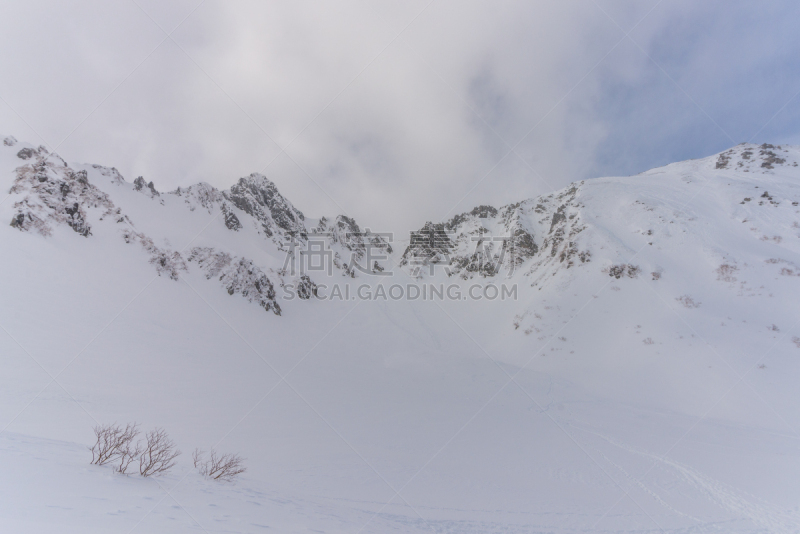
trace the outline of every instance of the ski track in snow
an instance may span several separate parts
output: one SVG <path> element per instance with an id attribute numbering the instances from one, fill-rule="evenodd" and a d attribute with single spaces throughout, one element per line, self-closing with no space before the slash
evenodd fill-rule
<path id="1" fill-rule="evenodd" d="M 800 513 L 797 509 L 786 510 L 741 490 L 734 488 L 685 465 L 679 463 L 664 456 L 639 450 L 607 435 L 585 428 L 573 423 L 568 424 L 583 433 L 588 433 L 598 437 L 609 444 L 625 451 L 651 460 L 651 465 L 676 473 L 690 487 L 695 489 L 710 501 L 740 517 L 748 519 L 765 532 L 800 532 Z M 656 491 L 646 485 L 643 481 L 627 472 L 624 467 L 614 462 L 599 449 L 595 447 L 595 451 L 627 479 L 671 512 L 688 518 L 698 523 L 703 523 L 702 519 L 686 514 L 674 508 L 658 495 Z"/>

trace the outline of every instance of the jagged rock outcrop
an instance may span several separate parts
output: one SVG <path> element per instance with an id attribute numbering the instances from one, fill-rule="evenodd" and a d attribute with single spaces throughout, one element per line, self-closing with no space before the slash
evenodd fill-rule
<path id="1" fill-rule="evenodd" d="M 181 272 L 188 272 L 188 268 L 185 261 L 179 252 L 168 249 L 163 249 L 155 245 L 152 239 L 141 233 L 135 231 L 131 226 L 122 230 L 121 234 L 126 243 L 139 243 L 149 255 L 149 263 L 155 267 L 159 276 L 166 275 L 171 279 L 177 281 Z"/>
<path id="2" fill-rule="evenodd" d="M 255 302 L 267 311 L 272 311 L 276 315 L 281 315 L 281 309 L 276 300 L 276 294 L 272 283 L 263 271 L 247 258 L 236 257 L 224 252 L 219 252 L 209 247 L 197 247 L 191 250 L 188 261 L 196 263 L 204 272 L 207 279 L 216 278 L 221 281 L 230 295 L 238 293 L 251 302 Z"/>
<path id="3" fill-rule="evenodd" d="M 302 275 L 295 283 L 296 293 L 299 299 L 308 300 L 313 296 L 317 296 L 318 289 L 316 284 L 312 281 L 308 275 Z"/>
<path id="4" fill-rule="evenodd" d="M 288 235 L 305 234 L 304 215 L 279 193 L 275 184 L 259 173 L 254 173 L 241 179 L 227 191 L 223 193 L 224 197 L 235 206 L 256 219 L 267 236 L 272 237 L 277 234 Z"/>
<path id="5" fill-rule="evenodd" d="M 45 236 L 52 235 L 53 225 L 64 224 L 86 238 L 92 235 L 89 212 L 97 209 L 96 223 L 106 219 L 125 226 L 120 231 L 121 238 L 128 244 L 138 243 L 148 255 L 148 260 L 158 274 L 176 280 L 190 269 L 181 252 L 157 246 L 150 237 L 136 230 L 130 218 L 115 206 L 108 195 L 89 182 L 87 170 L 74 171 L 55 154 L 48 154 L 45 148 L 23 148 L 19 158 L 29 162 L 15 169 L 17 176 L 9 192 L 22 196 L 15 203 L 11 226 L 23 231 L 35 231 Z M 208 278 L 218 277 L 229 294 L 239 294 L 280 316 L 280 307 L 276 301 L 274 286 L 264 272 L 249 259 L 235 257 L 208 249 L 194 249 L 188 260 L 201 266 Z M 237 229 L 242 225 L 228 206 L 220 192 L 207 184 L 198 184 L 179 193 L 211 211 L 215 203 L 220 203 L 228 228 Z M 112 183 L 126 183 L 116 169 L 93 165 L 92 169 L 111 179 Z M 151 183 L 146 185 L 140 176 L 132 185 L 134 190 L 147 192 L 153 197 L 160 196 Z M 307 286 L 312 293 L 316 291 L 316 287 L 309 279 Z"/>
<path id="6" fill-rule="evenodd" d="M 443 223 L 428 222 L 419 230 L 411 235 L 410 243 L 403 254 L 400 265 L 409 268 L 415 276 L 433 273 L 440 267 L 450 276 L 457 275 L 464 279 L 474 276 L 491 277 L 504 273 L 509 276 L 524 265 L 527 274 L 532 274 L 546 264 L 556 262 L 567 268 L 590 261 L 591 254 L 587 251 L 580 251 L 575 239 L 585 227 L 580 223 L 579 208 L 576 198 L 581 184 L 576 184 L 558 192 L 499 208 L 483 205 L 458 215 Z"/>
<path id="7" fill-rule="evenodd" d="M 183 198 L 186 205 L 189 207 L 190 211 L 194 211 L 197 207 L 201 207 L 212 213 L 215 206 L 224 202 L 224 198 L 223 193 L 216 188 L 205 182 L 201 182 L 185 188 L 178 187 L 175 191 L 167 193 Z"/>
<path id="8" fill-rule="evenodd" d="M 40 146 L 40 150 L 24 149 L 32 151 L 32 155 L 21 158 L 33 161 L 16 169 L 16 178 L 9 192 L 23 194 L 23 198 L 14 203 L 15 213 L 12 217 L 11 226 L 24 231 L 34 230 L 44 236 L 52 234 L 52 224 L 65 224 L 77 233 L 85 237 L 91 235 L 91 225 L 88 220 L 87 209 L 98 208 L 103 210 L 103 215 L 113 214 L 114 205 L 106 193 L 89 183 L 86 171 L 77 171 L 67 166 L 57 155 L 49 155 Z"/>
<path id="9" fill-rule="evenodd" d="M 221 205 L 221 209 L 225 224 L 228 229 L 235 231 L 237 231 L 242 228 L 242 225 L 235 213 L 233 212 L 227 204 L 223 202 Z"/>
<path id="10" fill-rule="evenodd" d="M 143 177 L 139 176 L 133 181 L 134 190 L 148 193 L 152 197 L 160 196 L 160 193 L 156 189 L 154 185 L 153 181 L 146 183 Z"/>
<path id="11" fill-rule="evenodd" d="M 90 167 L 102 175 L 111 179 L 111 182 L 118 185 L 124 184 L 127 182 L 124 178 L 115 167 L 107 167 L 95 164 Z"/>
<path id="12" fill-rule="evenodd" d="M 388 265 L 388 255 L 394 251 L 384 235 L 372 233 L 369 229 L 362 230 L 353 218 L 343 215 L 338 215 L 333 222 L 322 216 L 317 226 L 307 234 L 311 239 L 315 236 L 324 235 L 329 238 L 333 254 L 333 264 L 347 276 L 355 277 L 357 272 L 368 273 L 381 273 Z"/>
<path id="13" fill-rule="evenodd" d="M 43 147 L 39 147 L 39 149 L 35 149 L 28 147 L 22 149 L 17 153 L 17 157 L 23 160 L 27 160 L 35 157 L 43 153 L 46 154 L 46 150 L 43 150 Z"/>
<path id="14" fill-rule="evenodd" d="M 418 231 L 411 234 L 409 244 L 402 256 L 400 266 L 410 265 L 416 275 L 421 267 L 430 268 L 432 273 L 435 265 L 443 264 L 449 267 L 455 262 L 458 267 L 462 263 L 458 257 L 454 258 L 451 256 L 456 255 L 456 246 L 449 234 L 454 234 L 453 230 L 442 223 L 433 223 L 429 221 Z"/>
<path id="15" fill-rule="evenodd" d="M 765 143 L 761 145 L 756 145 L 748 143 L 743 143 L 719 154 L 716 163 L 715 168 L 719 170 L 724 169 L 738 170 L 744 172 L 767 172 L 779 166 L 798 166 L 798 161 L 787 161 L 788 150 L 780 145 L 776 146 L 771 144 Z"/>

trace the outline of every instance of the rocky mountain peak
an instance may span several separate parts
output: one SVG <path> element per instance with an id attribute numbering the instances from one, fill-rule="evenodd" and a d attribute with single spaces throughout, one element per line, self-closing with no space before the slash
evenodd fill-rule
<path id="1" fill-rule="evenodd" d="M 259 173 L 254 173 L 246 177 L 243 177 L 227 191 L 223 192 L 224 197 L 235 206 L 258 220 L 267 236 L 271 237 L 276 233 L 287 233 L 292 234 L 305 233 L 304 215 L 298 210 L 284 197 L 280 193 L 274 183 Z"/>
<path id="2" fill-rule="evenodd" d="M 457 275 L 465 279 L 478 275 L 485 277 L 497 276 L 504 270 L 510 275 L 520 266 L 533 259 L 529 274 L 545 263 L 557 262 L 571 268 L 575 263 L 573 259 L 577 254 L 583 264 L 589 260 L 588 252 L 580 253 L 575 238 L 582 230 L 576 198 L 581 184 L 575 184 L 558 192 L 497 208 L 481 205 L 441 223 L 428 222 L 412 235 L 411 241 L 403 254 L 400 265 L 411 267 L 417 275 L 434 272 L 436 266 L 443 266 L 448 275 Z"/>
<path id="3" fill-rule="evenodd" d="M 715 166 L 716 169 L 728 169 L 746 172 L 753 172 L 766 173 L 778 167 L 787 166 L 798 167 L 798 155 L 788 147 L 766 143 L 759 145 L 748 143 L 743 143 L 718 155 Z"/>

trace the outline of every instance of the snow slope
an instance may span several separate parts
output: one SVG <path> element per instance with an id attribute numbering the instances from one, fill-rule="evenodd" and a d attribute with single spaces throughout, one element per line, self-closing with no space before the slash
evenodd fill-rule
<path id="1" fill-rule="evenodd" d="M 391 278 L 351 269 L 348 255 L 366 251 L 341 235 L 362 230 L 349 216 L 310 220 L 261 175 L 246 177 L 224 192 L 202 184 L 168 194 L 141 181 L 126 181 L 112 168 L 74 164 L 8 137 L 0 149 L 0 188 L 0 220 L 20 222 L 0 225 L 2 276 L 0 280 L 0 473 L 0 530 L 12 532 L 664 532 L 800 532 L 800 393 L 800 306 L 796 298 L 800 272 L 800 148 L 743 145 L 706 159 L 678 163 L 633 177 L 587 180 L 550 195 L 499 208 L 483 207 L 431 226 L 449 236 L 434 246 L 361 234 L 391 256 L 378 264 Z M 304 245 L 315 230 L 329 233 L 338 264 L 330 274 L 310 272 L 313 284 L 411 284 L 458 284 L 463 297 L 473 284 L 517 284 L 517 299 L 396 300 L 285 299 L 284 285 L 302 282 L 284 267 L 292 236 Z M 158 479 L 116 475 L 110 468 L 88 465 L 95 423 L 133 421 L 166 428 L 184 453 L 171 473 Z M 211 446 L 246 456 L 248 471 L 234 484 L 213 483 L 192 470 L 190 451 Z M 455 262 L 450 277 L 439 264 L 446 255 Z"/>

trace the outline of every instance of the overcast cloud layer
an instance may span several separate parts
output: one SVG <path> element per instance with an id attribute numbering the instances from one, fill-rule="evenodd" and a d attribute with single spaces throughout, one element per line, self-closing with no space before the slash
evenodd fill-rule
<path id="1" fill-rule="evenodd" d="M 631 174 L 676 160 L 706 156 L 742 141 L 800 143 L 800 7 L 797 2 L 665 1 L 485 2 L 434 0 L 391 2 L 247 2 L 138 0 L 117 2 L 4 2 L 0 26 L 0 132 L 54 149 L 69 161 L 115 165 L 129 181 L 141 174 L 163 191 L 204 180 L 223 189 L 250 172 L 263 172 L 309 217 L 347 213 L 372 230 L 401 232 L 484 203 L 500 205 L 559 188 L 574 180 L 598 176 Z"/>

